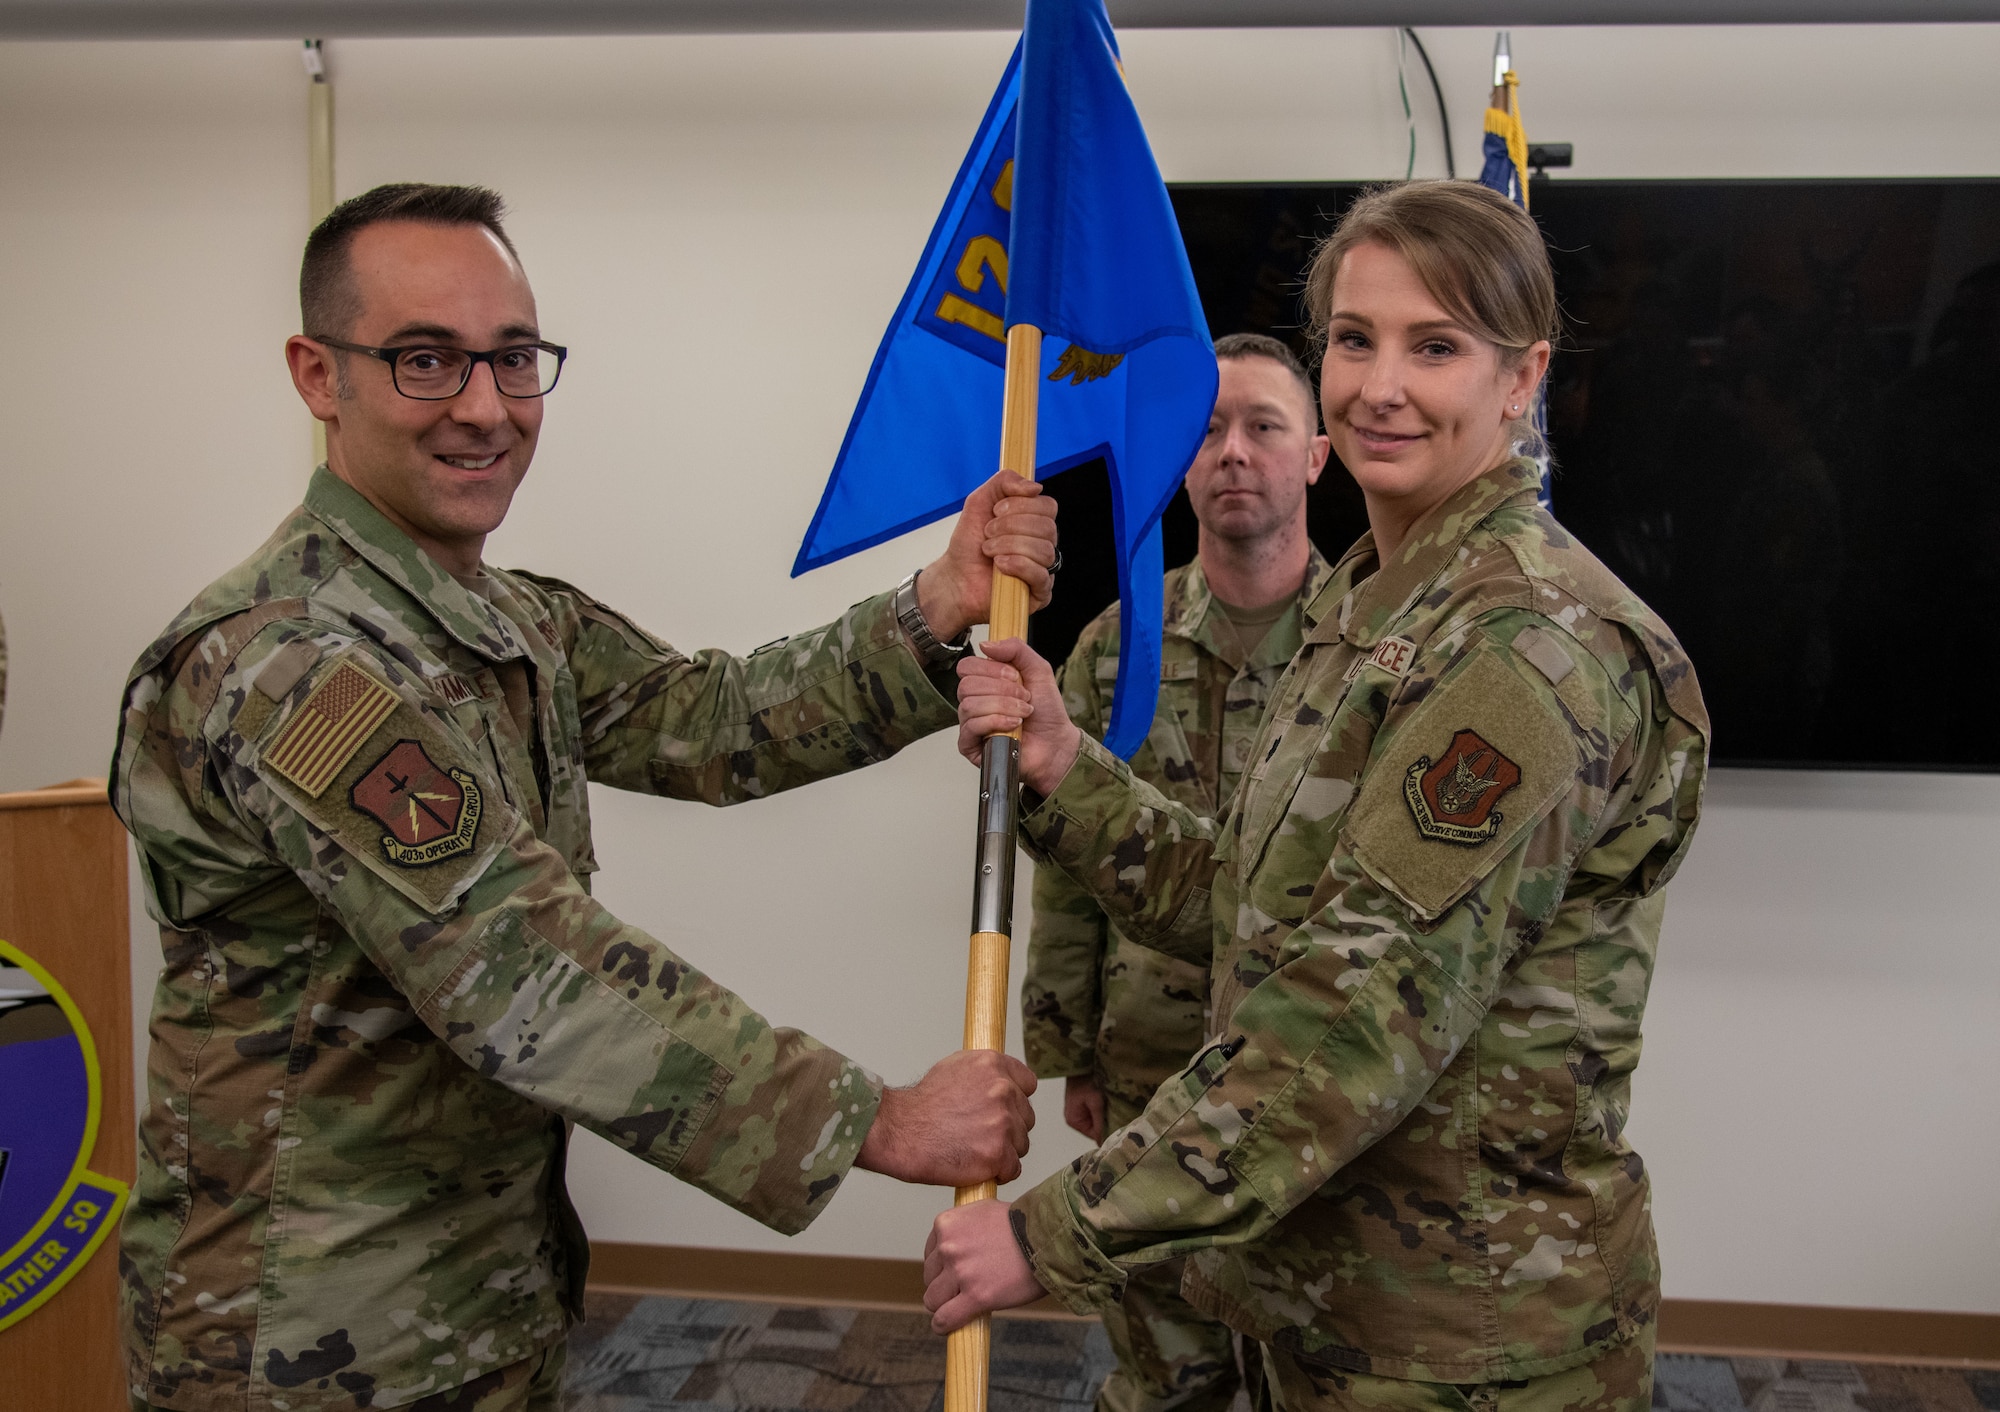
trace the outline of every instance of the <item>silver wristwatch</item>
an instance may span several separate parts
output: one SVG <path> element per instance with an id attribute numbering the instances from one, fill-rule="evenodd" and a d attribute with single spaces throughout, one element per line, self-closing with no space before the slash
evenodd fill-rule
<path id="1" fill-rule="evenodd" d="M 948 670 L 971 651 L 969 633 L 962 632 L 952 643 L 939 642 L 921 609 L 916 587 L 920 570 L 911 573 L 894 591 L 890 607 L 925 667 L 934 671 Z"/>

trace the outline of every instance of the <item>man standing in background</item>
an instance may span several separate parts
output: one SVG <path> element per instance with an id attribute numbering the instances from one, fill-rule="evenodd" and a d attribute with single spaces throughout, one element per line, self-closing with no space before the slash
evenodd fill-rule
<path id="1" fill-rule="evenodd" d="M 1220 384 L 1206 439 L 1185 481 L 1200 530 L 1196 560 L 1165 575 L 1162 683 L 1150 736 L 1131 762 L 1135 774 L 1206 817 L 1221 817 L 1246 766 L 1274 686 L 1313 624 L 1309 606 L 1331 571 L 1306 534 L 1306 492 L 1323 470 L 1330 443 L 1319 431 L 1317 400 L 1304 369 L 1283 342 L 1259 334 L 1234 334 L 1216 342 Z M 1065 1120 L 1094 1143 L 1139 1115 L 1160 1083 L 1181 1070 L 1207 1037 L 1208 974 L 1205 968 L 1123 940 L 1093 901 L 1058 869 L 1042 867 L 1034 878 L 1032 931 L 1022 997 L 1026 1057 L 1038 1077 L 1065 1079 Z M 1229 1327 L 1186 1304 L 1179 1294 L 1181 1263 L 1172 1260 L 1132 1276 L 1121 1310 L 1104 1321 L 1118 1364 L 1097 1397 L 1099 1412 L 1225 1412 L 1240 1381 Z M 1115 603 L 1086 627 L 1060 673 L 1066 709 L 1083 730 L 1102 738 L 1119 658 L 1119 608 Z M 1210 924 L 1205 890 L 1184 914 L 1205 930 Z"/>

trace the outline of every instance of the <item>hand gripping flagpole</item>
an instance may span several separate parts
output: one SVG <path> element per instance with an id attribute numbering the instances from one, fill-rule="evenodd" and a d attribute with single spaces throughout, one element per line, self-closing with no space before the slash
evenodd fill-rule
<path id="1" fill-rule="evenodd" d="M 1019 730 L 986 738 L 981 758 L 978 835 L 963 1047 L 1001 1051 L 1005 1042 L 1019 771 Z M 1031 325 L 1017 324 L 1008 329 L 1000 468 L 1030 478 L 1034 476 L 1042 331 Z M 987 1412 L 991 1338 L 990 1315 L 983 1314 L 948 1336 L 944 1412 Z M 989 636 L 991 640 L 1024 639 L 1030 610 L 1027 586 L 1021 579 L 995 572 L 992 581 Z M 991 1180 L 955 1191 L 955 1206 L 996 1197 L 997 1185 Z"/>

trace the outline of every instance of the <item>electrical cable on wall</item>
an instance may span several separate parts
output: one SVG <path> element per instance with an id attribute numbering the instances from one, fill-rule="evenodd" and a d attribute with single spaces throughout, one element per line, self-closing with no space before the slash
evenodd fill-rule
<path id="1" fill-rule="evenodd" d="M 1406 66 L 1408 29 L 1399 29 L 1397 33 L 1398 45 L 1398 88 L 1407 129 L 1407 151 L 1405 181 L 1413 178 L 1416 152 L 1416 131 L 1413 113 L 1408 92 Z"/>
<path id="2" fill-rule="evenodd" d="M 1439 113 L 1443 140 L 1447 176 L 1456 179 L 1456 171 L 1450 124 L 1444 94 L 1434 67 L 1422 42 L 1414 28 L 1403 26 L 1402 33 L 1416 49 L 1430 79 Z"/>

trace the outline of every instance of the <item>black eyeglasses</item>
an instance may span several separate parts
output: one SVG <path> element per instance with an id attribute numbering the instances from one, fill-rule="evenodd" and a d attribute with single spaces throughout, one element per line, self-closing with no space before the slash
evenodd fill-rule
<path id="1" fill-rule="evenodd" d="M 371 347 L 315 335 L 313 340 L 338 349 L 370 356 L 389 364 L 394 388 L 402 395 L 416 400 L 449 400 L 465 389 L 475 364 L 489 364 L 499 393 L 512 398 L 529 399 L 543 397 L 556 386 L 568 349 L 545 342 L 524 343 L 481 352 L 435 346 Z"/>

